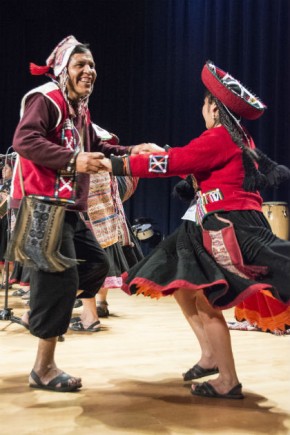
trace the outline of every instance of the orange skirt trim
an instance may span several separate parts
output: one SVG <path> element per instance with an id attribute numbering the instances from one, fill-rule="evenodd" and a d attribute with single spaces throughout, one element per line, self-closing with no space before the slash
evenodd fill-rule
<path id="1" fill-rule="evenodd" d="M 256 326 L 263 331 L 270 331 L 272 332 L 283 331 L 290 326 L 290 306 L 284 304 L 275 298 L 273 296 L 269 291 L 260 291 L 255 294 L 250 296 L 241 303 L 235 307 L 235 318 L 239 321 L 247 320 L 251 325 Z"/>

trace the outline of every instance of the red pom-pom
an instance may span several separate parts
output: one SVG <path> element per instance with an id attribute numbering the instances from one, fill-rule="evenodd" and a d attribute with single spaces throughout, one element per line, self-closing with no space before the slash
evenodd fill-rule
<path id="1" fill-rule="evenodd" d="M 39 66 L 33 63 L 30 63 L 29 67 L 31 75 L 41 75 L 45 74 L 49 72 L 50 68 L 49 66 Z"/>

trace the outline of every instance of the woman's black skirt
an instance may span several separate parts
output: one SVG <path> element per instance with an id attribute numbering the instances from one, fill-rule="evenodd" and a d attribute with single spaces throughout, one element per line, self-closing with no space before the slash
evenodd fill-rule
<path id="1" fill-rule="evenodd" d="M 176 231 L 157 246 L 149 255 L 123 275 L 124 281 L 123 290 L 131 294 L 140 293 L 152 297 L 158 297 L 168 295 L 180 288 L 185 288 L 192 291 L 203 289 L 206 296 L 211 304 L 216 307 L 222 309 L 233 307 L 251 295 L 261 290 L 270 290 L 274 297 L 290 305 L 290 242 L 280 239 L 273 234 L 266 219 L 261 212 L 253 211 L 233 211 L 209 214 L 204 221 L 202 227 L 190 221 L 184 221 Z"/>
<path id="2" fill-rule="evenodd" d="M 134 234 L 130 225 L 127 226 L 129 231 L 131 242 L 133 244 L 123 246 L 118 242 L 104 249 L 108 257 L 110 267 L 107 276 L 110 277 L 119 277 L 126 271 L 131 267 L 138 263 L 144 257 L 138 240 Z"/>

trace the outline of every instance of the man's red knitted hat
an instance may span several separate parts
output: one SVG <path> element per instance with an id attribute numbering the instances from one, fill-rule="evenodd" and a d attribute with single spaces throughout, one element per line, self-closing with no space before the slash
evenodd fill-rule
<path id="1" fill-rule="evenodd" d="M 46 66 L 39 66 L 33 63 L 30 63 L 30 71 L 32 75 L 40 75 L 47 74 L 52 68 L 55 77 L 58 77 L 66 66 L 69 60 L 71 54 L 74 49 L 77 45 L 81 44 L 72 34 L 62 40 L 54 49 L 46 61 Z"/>

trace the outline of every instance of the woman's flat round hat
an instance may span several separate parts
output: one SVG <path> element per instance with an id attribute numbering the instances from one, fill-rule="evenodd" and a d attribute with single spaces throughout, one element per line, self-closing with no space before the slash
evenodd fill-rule
<path id="1" fill-rule="evenodd" d="M 217 67 L 210 61 L 207 61 L 202 70 L 201 77 L 203 83 L 208 90 L 230 110 L 236 114 L 246 119 L 253 120 L 259 118 L 264 113 L 266 106 L 262 101 L 237 80 L 228 73 Z"/>

